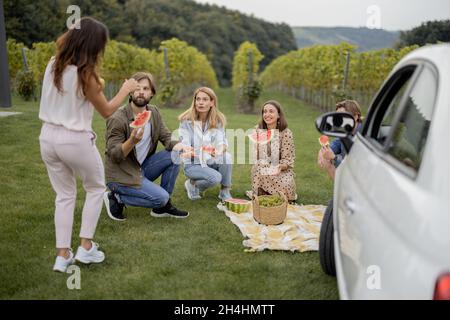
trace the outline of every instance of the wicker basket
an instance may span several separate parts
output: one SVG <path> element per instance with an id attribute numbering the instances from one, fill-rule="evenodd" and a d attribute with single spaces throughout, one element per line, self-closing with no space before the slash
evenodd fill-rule
<path id="1" fill-rule="evenodd" d="M 279 206 L 271 207 L 260 207 L 259 205 L 258 196 L 254 196 L 252 201 L 253 209 L 253 216 L 256 221 L 263 224 L 268 225 L 275 225 L 283 223 L 286 217 L 287 213 L 287 206 L 288 202 L 286 197 L 283 193 L 279 193 L 284 200 L 283 204 Z"/>

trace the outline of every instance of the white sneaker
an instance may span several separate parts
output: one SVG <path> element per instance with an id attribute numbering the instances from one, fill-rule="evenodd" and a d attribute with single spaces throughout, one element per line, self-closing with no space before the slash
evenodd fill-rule
<path id="1" fill-rule="evenodd" d="M 223 201 L 225 201 L 232 198 L 230 191 L 230 189 L 228 188 L 224 188 L 226 189 L 221 189 L 220 194 L 219 192 L 218 198 Z"/>
<path id="2" fill-rule="evenodd" d="M 197 200 L 201 198 L 198 188 L 196 186 L 191 184 L 189 179 L 187 179 L 184 185 L 187 192 L 187 195 L 190 200 Z"/>
<path id="3" fill-rule="evenodd" d="M 75 263 L 74 256 L 72 250 L 70 250 L 69 253 L 69 258 L 65 259 L 65 258 L 61 256 L 57 256 L 55 263 L 53 267 L 53 271 L 64 273 L 66 273 L 68 266 L 73 264 Z"/>
<path id="4" fill-rule="evenodd" d="M 103 262 L 105 258 L 105 254 L 101 251 L 98 250 L 98 244 L 94 242 L 92 242 L 92 246 L 90 250 L 89 251 L 85 249 L 81 246 L 79 246 L 75 257 L 75 260 L 85 264 L 95 263 L 99 263 Z"/>

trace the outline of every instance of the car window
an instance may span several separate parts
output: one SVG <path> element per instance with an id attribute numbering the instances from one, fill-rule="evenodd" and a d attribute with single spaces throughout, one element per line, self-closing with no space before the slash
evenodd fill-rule
<path id="1" fill-rule="evenodd" d="M 436 79 L 431 69 L 424 67 L 407 97 L 405 108 L 403 108 L 402 113 L 396 125 L 389 143 L 388 153 L 407 166 L 417 171 L 419 169 L 430 125 L 436 95 L 437 87 Z"/>
<path id="2" fill-rule="evenodd" d="M 395 117 L 398 112 L 401 100 L 409 83 L 411 78 L 408 78 L 400 87 L 400 89 L 393 98 L 388 107 L 386 113 L 385 113 L 381 122 L 381 126 L 377 134 L 376 139 L 381 144 L 385 144 L 387 138 L 389 134 L 395 119 Z"/>
<path id="3" fill-rule="evenodd" d="M 368 135 L 371 139 L 383 147 L 386 145 L 387 139 L 390 135 L 393 124 L 397 117 L 401 103 L 406 91 L 408 88 L 414 73 L 416 66 L 410 66 L 399 71 L 393 76 L 388 81 L 380 92 L 380 96 L 378 100 L 378 105 L 374 105 L 374 114 L 371 118 L 370 131 L 369 129 Z"/>

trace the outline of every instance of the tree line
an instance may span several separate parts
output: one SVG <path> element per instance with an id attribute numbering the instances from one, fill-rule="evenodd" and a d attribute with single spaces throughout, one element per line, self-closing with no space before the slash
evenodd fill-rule
<path id="1" fill-rule="evenodd" d="M 297 48 L 292 29 L 286 24 L 274 24 L 216 5 L 200 4 L 190 0 L 68 0 L 4 0 L 7 37 L 23 43 L 30 48 L 34 43 L 54 41 L 57 36 L 66 30 L 66 21 L 70 15 L 66 12 L 68 6 L 74 4 L 80 7 L 82 16 L 92 16 L 105 23 L 109 27 L 111 39 L 149 49 L 158 49 L 162 41 L 174 38 L 184 41 L 204 53 L 213 66 L 220 85 L 227 86 L 231 84 L 233 55 L 243 41 L 250 41 L 256 44 L 264 56 L 261 65 L 262 69 L 277 57 Z"/>
<path id="2" fill-rule="evenodd" d="M 450 20 L 442 20 L 438 21 L 428 21 L 423 23 L 419 26 L 412 29 L 408 31 L 401 31 L 399 40 L 396 45 L 397 48 L 401 48 L 413 45 L 423 46 L 427 44 L 431 44 L 442 43 L 450 42 Z"/>

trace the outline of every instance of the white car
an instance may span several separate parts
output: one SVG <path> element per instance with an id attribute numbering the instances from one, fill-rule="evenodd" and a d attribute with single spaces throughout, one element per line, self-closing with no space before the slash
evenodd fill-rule
<path id="1" fill-rule="evenodd" d="M 332 112 L 323 115 L 316 120 L 318 130 L 327 135 L 341 138 L 348 152 L 336 172 L 333 198 L 327 210 L 322 224 L 319 251 L 322 267 L 325 272 L 332 275 L 336 274 L 341 299 L 450 299 L 450 143 L 446 133 L 450 131 L 450 43 L 420 48 L 405 56 L 395 67 L 373 100 L 361 131 L 352 137 L 347 134 L 354 128 L 354 120 L 350 114 Z"/>

